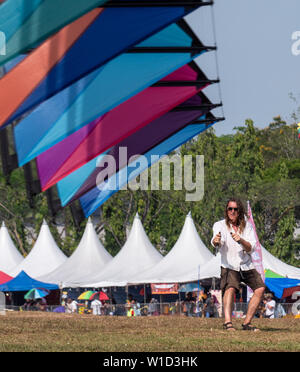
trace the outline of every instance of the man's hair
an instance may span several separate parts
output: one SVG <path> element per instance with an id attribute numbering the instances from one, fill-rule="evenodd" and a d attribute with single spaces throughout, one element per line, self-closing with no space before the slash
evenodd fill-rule
<path id="1" fill-rule="evenodd" d="M 238 226 L 241 233 L 244 231 L 246 225 L 245 214 L 245 209 L 243 204 L 240 199 L 235 198 L 231 198 L 227 201 L 225 209 L 225 218 L 226 224 L 229 228 L 230 226 L 230 220 L 228 216 L 228 213 L 227 209 L 230 202 L 235 202 L 237 205 L 238 210 L 237 225 Z"/>

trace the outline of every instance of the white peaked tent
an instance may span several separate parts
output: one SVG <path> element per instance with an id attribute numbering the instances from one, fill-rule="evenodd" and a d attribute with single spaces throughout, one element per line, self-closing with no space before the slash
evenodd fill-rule
<path id="1" fill-rule="evenodd" d="M 146 272 L 141 271 L 137 277 L 131 276 L 128 281 L 128 284 L 151 283 L 167 283 L 180 282 L 178 283 L 188 282 L 197 279 L 191 279 L 190 273 L 198 272 L 200 266 L 200 273 L 201 271 L 201 267 L 214 257 L 204 244 L 199 236 L 190 213 L 186 217 L 185 222 L 180 235 L 174 246 L 168 254 L 154 267 Z"/>
<path id="2" fill-rule="evenodd" d="M 269 269 L 270 270 L 285 277 L 296 279 L 300 279 L 300 269 L 293 266 L 287 264 L 283 262 L 274 256 L 263 247 L 262 248 L 263 266 L 265 270 Z M 216 256 L 200 269 L 200 279 L 213 278 L 211 277 L 220 278 L 221 257 L 219 252 Z M 194 280 L 198 279 L 198 275 L 195 270 L 194 273 L 190 273 Z"/>
<path id="3" fill-rule="evenodd" d="M 121 286 L 125 286 L 129 277 L 135 276 L 137 272 L 142 272 L 156 265 L 162 259 L 162 255 L 157 250 L 151 243 L 145 232 L 139 217 L 137 213 L 134 219 L 131 230 L 126 242 L 119 252 L 105 268 L 105 269 L 93 276 L 90 275 L 86 277 L 85 283 L 82 283 L 81 287 L 92 287 L 96 288 L 100 287 Z"/>
<path id="4" fill-rule="evenodd" d="M 52 271 L 63 263 L 67 258 L 57 245 L 55 241 L 45 220 L 44 220 L 42 225 L 37 239 L 33 247 L 29 253 L 23 261 L 16 267 L 7 274 L 13 276 L 17 276 L 21 271 L 25 271 L 28 275 L 35 279 Z"/>
<path id="5" fill-rule="evenodd" d="M 6 227 L 4 222 L 3 221 L 0 231 L 0 271 L 4 271 L 3 272 L 8 274 L 10 272 L 24 260 L 24 258 L 15 246 L 12 240 Z"/>
<path id="6" fill-rule="evenodd" d="M 211 278 L 220 278 L 221 272 L 221 268 L 220 270 L 221 264 L 221 257 L 220 253 L 217 253 L 217 255 L 212 257 L 213 258 L 200 268 L 200 273 L 189 273 L 191 274 L 191 278 L 193 278 L 193 281 Z"/>
<path id="7" fill-rule="evenodd" d="M 36 279 L 49 283 L 54 283 L 64 287 L 79 287 L 81 282 L 81 277 L 88 277 L 93 274 L 98 273 L 112 260 L 112 256 L 109 254 L 101 243 L 96 233 L 90 218 L 89 218 L 85 228 L 85 231 L 77 248 L 67 260 L 55 270 Z"/>
<path id="8" fill-rule="evenodd" d="M 285 277 L 291 278 L 294 279 L 300 279 L 300 268 L 297 268 L 293 266 L 287 264 L 283 262 L 279 259 L 274 256 L 263 247 L 262 246 L 263 265 L 265 270 L 268 269 L 272 271 Z"/>

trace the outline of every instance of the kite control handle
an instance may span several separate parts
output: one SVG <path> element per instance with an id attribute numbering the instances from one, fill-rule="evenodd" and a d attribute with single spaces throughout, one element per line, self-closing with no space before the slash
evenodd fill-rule
<path id="1" fill-rule="evenodd" d="M 219 232 L 215 237 L 213 242 L 215 246 L 219 246 L 221 241 L 221 232 Z M 218 242 L 214 242 L 216 238 L 220 238 L 218 239 L 219 241 Z"/>

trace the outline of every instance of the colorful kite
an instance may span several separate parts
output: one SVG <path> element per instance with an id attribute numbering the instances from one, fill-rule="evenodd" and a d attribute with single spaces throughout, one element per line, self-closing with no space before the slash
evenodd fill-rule
<path id="1" fill-rule="evenodd" d="M 132 156 L 139 154 L 144 154 L 148 152 L 155 155 L 151 150 L 171 137 L 195 120 L 214 107 L 202 93 L 194 96 L 181 105 L 152 122 L 109 150 L 106 154 L 114 156 L 116 164 L 115 172 L 126 166 Z M 99 173 L 104 164 L 103 154 L 88 163 L 60 181 L 57 185 L 62 205 L 65 205 L 75 200 L 91 189 L 95 187 L 97 176 L 99 182 Z M 120 162 L 119 155 L 122 148 L 126 148 L 126 154 Z"/>
<path id="2" fill-rule="evenodd" d="M 174 24 L 141 43 L 138 47 L 150 49 L 150 53 L 124 53 L 46 101 L 39 106 L 24 119 L 14 128 L 16 148 L 20 167 L 85 125 L 98 118 L 182 66 L 190 62 L 206 50 L 202 44 L 189 28 L 186 23 L 182 21 L 181 26 Z M 162 47 L 162 45 L 171 45 L 175 48 L 185 49 L 181 52 L 153 52 L 153 47 Z M 194 55 L 190 48 L 198 50 Z"/>
<path id="3" fill-rule="evenodd" d="M 0 29 L 6 36 L 6 54 L 0 56 L 0 65 L 2 65 L 19 54 L 34 47 L 66 25 L 98 6 L 104 4 L 106 0 L 38 0 L 6 0 L 0 7 Z"/>
<path id="4" fill-rule="evenodd" d="M 110 149 L 113 146 L 119 143 L 154 120 L 172 109 L 188 99 L 207 86 L 210 82 L 194 63 L 183 67 L 161 80 L 166 85 L 157 87 L 150 87 L 118 106 L 108 113 L 82 128 L 37 157 L 37 163 L 42 189 L 45 190 L 63 178 L 95 157 Z M 167 86 L 168 81 L 173 85 L 177 82 L 178 86 Z M 184 85 L 187 81 L 195 84 L 188 86 Z"/>
<path id="5" fill-rule="evenodd" d="M 93 213 L 107 200 L 115 193 L 124 187 L 129 182 L 158 161 L 164 156 L 168 154 L 209 127 L 209 126 L 214 124 L 213 118 L 211 118 L 212 124 L 192 124 L 187 126 L 160 144 L 156 146 L 150 151 L 144 154 L 144 157 L 142 161 L 138 158 L 128 166 L 121 169 L 121 170 L 118 174 L 114 175 L 100 185 L 96 186 L 80 198 L 80 202 L 86 217 L 90 216 Z M 206 116 L 201 118 L 204 118 L 202 119 L 206 120 Z M 143 161 L 146 157 L 147 162 Z"/>
<path id="6" fill-rule="evenodd" d="M 107 9 L 99 8 L 95 9 L 63 28 L 26 57 L 22 56 L 22 61 L 0 81 L 0 126 L 7 125 L 31 109 L 94 70 L 151 35 L 188 14 L 194 7 L 188 8 L 182 7 L 162 8 L 157 7 L 149 8 L 111 8 Z"/>

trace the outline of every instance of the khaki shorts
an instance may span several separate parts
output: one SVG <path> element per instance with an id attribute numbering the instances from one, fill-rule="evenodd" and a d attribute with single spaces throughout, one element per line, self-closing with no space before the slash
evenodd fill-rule
<path id="1" fill-rule="evenodd" d="M 235 288 L 239 292 L 241 282 L 245 283 L 248 286 L 254 291 L 259 288 L 266 287 L 259 273 L 255 269 L 244 271 L 237 271 L 221 267 L 221 284 L 220 284 L 223 296 L 225 292 L 228 288 Z"/>

